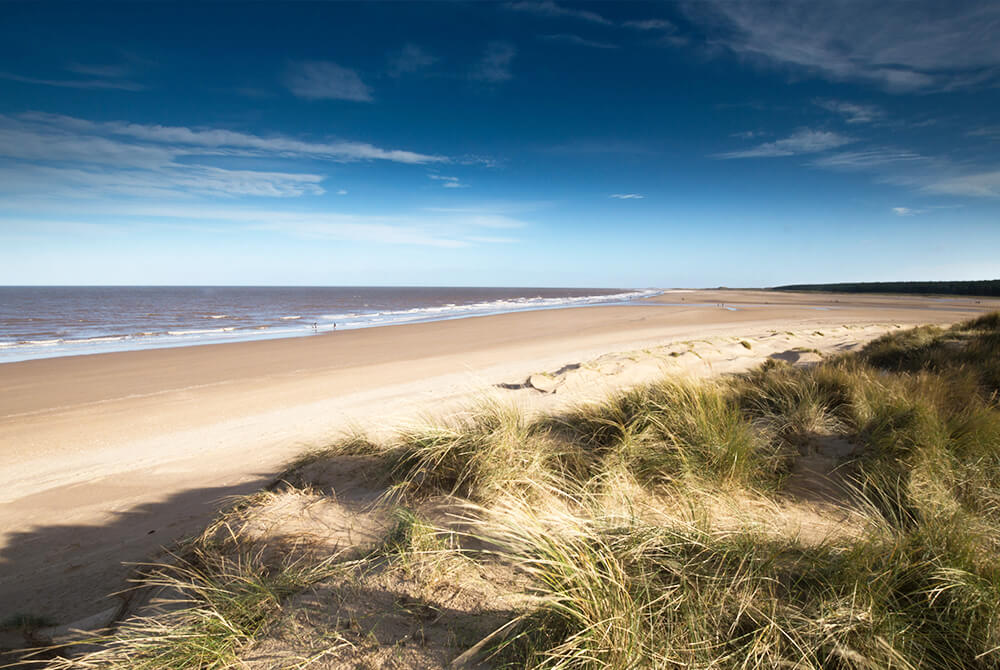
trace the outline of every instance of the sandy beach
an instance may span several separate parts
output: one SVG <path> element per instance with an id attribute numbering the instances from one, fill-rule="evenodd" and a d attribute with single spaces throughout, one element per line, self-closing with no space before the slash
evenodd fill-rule
<path id="1" fill-rule="evenodd" d="M 64 624 L 119 605 L 104 596 L 121 587 L 129 569 L 121 564 L 154 558 L 161 547 L 200 528 L 226 497 L 249 492 L 267 483 L 283 462 L 354 427 L 373 429 L 454 410 L 488 392 L 528 406 L 549 408 L 665 373 L 704 375 L 748 369 L 771 355 L 795 361 L 808 349 L 825 353 L 848 350 L 893 328 L 924 323 L 950 324 L 1000 307 L 1000 300 L 775 293 L 748 291 L 669 292 L 640 305 L 549 310 L 332 333 L 303 338 L 46 359 L 0 365 L 0 466 L 5 474 L 0 501 L 0 618 L 16 612 L 44 615 Z M 527 382 L 532 375 L 547 372 L 553 393 L 544 393 Z"/>

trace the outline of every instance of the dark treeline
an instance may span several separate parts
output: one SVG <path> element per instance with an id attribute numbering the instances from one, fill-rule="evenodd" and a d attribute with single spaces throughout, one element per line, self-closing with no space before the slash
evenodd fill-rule
<path id="1" fill-rule="evenodd" d="M 773 290 L 839 292 L 852 293 L 890 293 L 989 296 L 1000 296 L 1000 279 L 996 280 L 964 281 L 938 281 L 928 282 L 918 281 L 896 282 L 875 282 L 789 285 L 773 287 Z"/>

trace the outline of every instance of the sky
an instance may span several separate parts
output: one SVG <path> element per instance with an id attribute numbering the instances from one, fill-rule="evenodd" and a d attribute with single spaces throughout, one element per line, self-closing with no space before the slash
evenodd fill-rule
<path id="1" fill-rule="evenodd" d="M 990 279 L 1000 274 L 1000 2 L 978 2 L 740 2 L 717 0 L 591 3 L 515 0 L 511 2 L 363 3 L 0 3 L 0 285 L 388 285 L 646 287 L 766 286 L 806 282 Z"/>

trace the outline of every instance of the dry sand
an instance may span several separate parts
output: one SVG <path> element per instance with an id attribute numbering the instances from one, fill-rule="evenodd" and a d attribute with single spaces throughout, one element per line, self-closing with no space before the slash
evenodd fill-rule
<path id="1" fill-rule="evenodd" d="M 159 548 L 203 527 L 225 496 L 249 493 L 267 483 L 284 461 L 309 448 L 324 444 L 353 426 L 381 428 L 420 416 L 447 412 L 486 392 L 498 393 L 529 408 L 550 409 L 668 372 L 701 375 L 744 370 L 771 356 L 807 363 L 819 352 L 847 350 L 888 330 L 921 323 L 950 323 L 1000 308 L 1000 301 L 739 291 L 693 291 L 664 294 L 644 305 L 542 311 L 333 333 L 314 337 L 50 359 L 0 365 L 0 464 L 6 477 L 0 491 L 0 619 L 15 613 L 30 613 L 70 622 L 118 605 L 104 596 L 120 587 L 129 570 L 120 563 L 154 558 Z"/>

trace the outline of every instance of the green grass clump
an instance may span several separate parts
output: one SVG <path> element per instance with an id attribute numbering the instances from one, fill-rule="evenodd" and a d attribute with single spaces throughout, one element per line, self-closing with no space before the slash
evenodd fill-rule
<path id="1" fill-rule="evenodd" d="M 854 372 L 826 366 L 805 370 L 774 361 L 732 383 L 739 397 L 739 404 L 745 413 L 759 423 L 767 426 L 779 436 L 792 443 L 801 442 L 812 434 L 836 432 L 854 417 L 853 405 L 857 403 L 857 391 L 858 375 Z"/>
<path id="2" fill-rule="evenodd" d="M 515 408 L 491 403 L 449 424 L 441 424 L 402 432 L 381 452 L 386 470 L 398 493 L 414 496 L 445 494 L 481 501 L 490 501 L 528 482 L 542 481 L 561 476 L 578 468 L 577 454 L 563 449 L 563 445 L 552 439 L 546 427 L 529 419 Z"/>
<path id="3" fill-rule="evenodd" d="M 723 385 L 682 383 L 666 380 L 618 394 L 603 403 L 586 405 L 552 420 L 564 439 L 599 458 L 603 470 L 621 467 L 629 471 L 642 483 L 656 485 L 693 477 L 713 484 L 764 487 L 772 485 L 782 468 L 785 455 L 742 414 L 734 396 Z"/>

